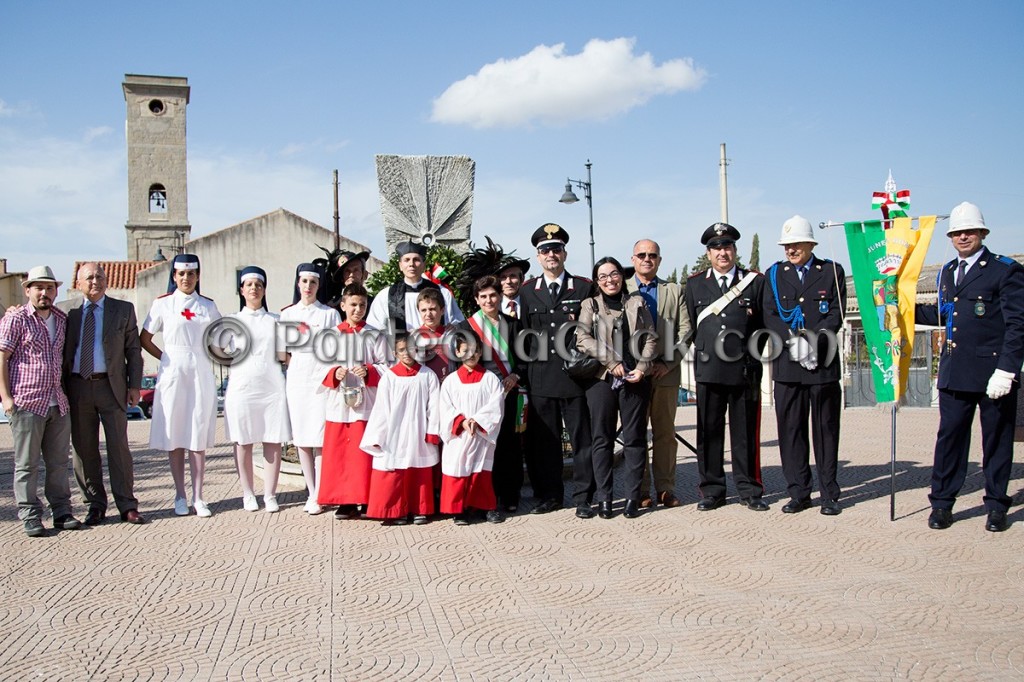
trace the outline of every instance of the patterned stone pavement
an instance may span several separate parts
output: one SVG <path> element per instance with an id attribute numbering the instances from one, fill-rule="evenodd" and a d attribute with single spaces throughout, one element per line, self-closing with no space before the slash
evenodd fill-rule
<path id="1" fill-rule="evenodd" d="M 764 412 L 764 476 L 772 511 L 757 514 L 734 503 L 712 512 L 696 512 L 696 459 L 681 447 L 677 493 L 686 506 L 648 513 L 637 520 L 577 520 L 569 508 L 543 517 L 521 513 L 500 525 L 457 527 L 443 519 L 425 526 L 383 527 L 372 521 L 336 521 L 330 513 L 311 518 L 302 511 L 304 492 L 284 492 L 281 514 L 244 513 L 229 447 L 220 440 L 208 459 L 207 496 L 215 515 L 210 519 L 174 517 L 170 478 L 164 454 L 146 450 L 148 423 L 131 423 L 137 463 L 137 491 L 150 524 L 138 528 L 112 520 L 99 527 L 32 540 L 24 535 L 13 508 L 10 430 L 0 426 L 0 679 L 195 680 L 577 679 L 581 680 L 918 679 L 922 680 L 1019 679 L 1024 675 L 1024 617 L 1023 506 L 1011 510 L 1012 527 L 1004 534 L 985 533 L 977 455 L 951 529 L 940 532 L 927 529 L 927 479 L 937 417 L 935 409 L 900 411 L 897 521 L 889 522 L 889 412 L 864 408 L 844 411 L 840 482 L 845 491 L 843 515 L 780 514 L 785 497 L 771 411 Z M 694 439 L 693 407 L 679 410 L 680 434 Z M 1024 499 L 1024 466 L 1017 464 L 1011 486 L 1017 505 Z M 76 514 L 85 515 L 76 494 Z"/>

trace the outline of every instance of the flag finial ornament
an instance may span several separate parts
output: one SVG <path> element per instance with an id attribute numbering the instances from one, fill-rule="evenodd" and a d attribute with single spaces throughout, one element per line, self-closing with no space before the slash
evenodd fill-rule
<path id="1" fill-rule="evenodd" d="M 900 217 L 907 217 L 910 206 L 910 190 L 898 190 L 890 168 L 884 191 L 880 192 L 874 192 L 872 196 L 872 209 L 880 209 L 885 220 Z"/>

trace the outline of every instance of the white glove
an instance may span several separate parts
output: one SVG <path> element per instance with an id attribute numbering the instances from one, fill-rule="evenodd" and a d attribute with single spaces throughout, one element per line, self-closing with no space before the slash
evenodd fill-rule
<path id="1" fill-rule="evenodd" d="M 986 393 L 990 399 L 996 400 L 1009 394 L 1011 389 L 1014 375 L 1004 370 L 996 369 L 990 378 L 987 386 Z"/>
<path id="2" fill-rule="evenodd" d="M 787 340 L 786 344 L 788 347 L 789 354 L 792 360 L 800 363 L 803 367 L 809 371 L 813 371 L 817 366 L 816 354 L 810 344 L 804 336 L 796 336 Z"/>

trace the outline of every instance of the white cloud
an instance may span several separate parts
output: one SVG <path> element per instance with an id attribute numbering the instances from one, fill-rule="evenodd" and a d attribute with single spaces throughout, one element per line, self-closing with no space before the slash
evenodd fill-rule
<path id="1" fill-rule="evenodd" d="M 522 56 L 485 65 L 476 73 L 453 84 L 433 102 L 432 122 L 462 124 L 476 128 L 515 127 L 535 123 L 559 125 L 586 119 L 602 120 L 620 114 L 645 103 L 653 96 L 700 88 L 706 80 L 706 70 L 695 66 L 691 58 L 672 59 L 657 66 L 649 53 L 634 54 L 634 38 L 619 38 L 608 41 L 591 39 L 579 54 L 566 55 L 564 43 L 551 46 L 541 45 Z"/>
<path id="2" fill-rule="evenodd" d="M 87 143 L 91 142 L 96 139 L 107 136 L 113 133 L 113 128 L 109 126 L 100 126 L 87 129 L 84 136 L 84 142 Z"/>

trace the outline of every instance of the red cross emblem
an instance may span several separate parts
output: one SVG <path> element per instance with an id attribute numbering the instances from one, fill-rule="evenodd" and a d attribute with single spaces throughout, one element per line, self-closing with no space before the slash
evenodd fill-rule
<path id="1" fill-rule="evenodd" d="M 310 328 L 305 322 L 300 322 L 297 328 L 298 328 L 300 334 L 304 334 L 308 332 L 309 332 Z"/>
<path id="2" fill-rule="evenodd" d="M 181 315 L 190 321 L 190 320 L 196 316 L 196 314 L 189 309 L 184 309 L 181 313 Z"/>

